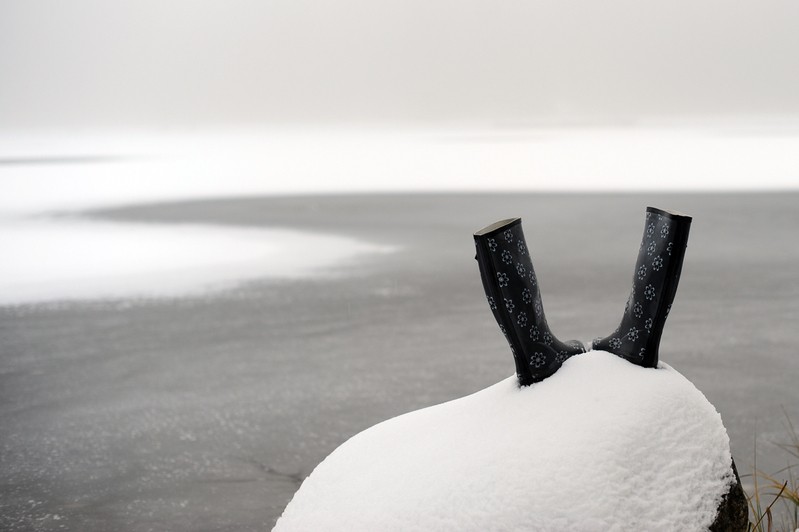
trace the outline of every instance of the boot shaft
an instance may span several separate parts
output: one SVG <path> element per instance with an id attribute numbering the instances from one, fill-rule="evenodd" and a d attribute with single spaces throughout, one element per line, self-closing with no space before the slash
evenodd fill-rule
<path id="1" fill-rule="evenodd" d="M 585 351 L 581 343 L 575 342 L 563 343 L 556 338 L 548 326 L 544 312 L 539 286 L 519 218 L 512 218 L 494 223 L 474 234 L 482 282 L 490 308 L 501 330 L 509 343 L 515 361 L 517 376 L 521 385 L 525 385 L 542 380 L 556 371 L 568 357 Z"/>
<path id="2" fill-rule="evenodd" d="M 593 348 L 612 352 L 636 364 L 646 367 L 657 367 L 660 338 L 678 286 L 691 223 L 691 217 L 680 213 L 647 207 L 644 231 L 634 272 L 632 287 L 619 327 L 608 337 L 595 340 L 592 344 Z"/>

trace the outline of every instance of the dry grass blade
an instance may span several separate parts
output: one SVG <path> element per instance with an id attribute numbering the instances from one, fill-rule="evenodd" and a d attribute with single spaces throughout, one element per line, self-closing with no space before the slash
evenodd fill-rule
<path id="1" fill-rule="evenodd" d="M 783 485 L 780 491 L 774 498 L 765 511 L 760 516 L 756 523 L 750 528 L 753 530 L 757 530 L 764 518 L 767 517 L 768 529 L 766 530 L 771 531 L 771 509 L 775 503 L 779 500 L 783 492 L 787 486 L 787 480 Z M 759 507 L 759 501 L 758 504 Z"/>
<path id="2" fill-rule="evenodd" d="M 757 469 L 757 436 L 755 436 L 754 447 L 755 451 L 753 473 L 745 476 L 752 478 L 754 485 L 753 494 L 747 498 L 752 517 L 756 522 L 750 522 L 750 531 L 764 532 L 772 530 L 773 516 L 772 508 L 777 500 L 782 500 L 788 511 L 788 515 L 782 517 L 780 530 L 799 532 L 799 480 L 793 472 L 799 468 L 799 464 L 790 464 L 771 475 Z M 782 410 L 785 416 L 785 425 L 790 437 L 789 443 L 775 444 L 794 458 L 799 458 L 799 434 L 783 406 Z M 775 497 L 764 511 L 761 505 L 761 494 Z M 767 481 L 766 485 L 761 486 L 759 480 Z M 784 475 L 787 471 L 788 480 L 784 480 Z M 784 522 L 787 517 L 788 523 Z"/>
<path id="3" fill-rule="evenodd" d="M 786 426 L 791 437 L 791 442 L 786 444 L 776 444 L 782 449 L 796 458 L 799 458 L 799 435 L 789 417 L 783 406 L 783 411 L 786 421 Z"/>

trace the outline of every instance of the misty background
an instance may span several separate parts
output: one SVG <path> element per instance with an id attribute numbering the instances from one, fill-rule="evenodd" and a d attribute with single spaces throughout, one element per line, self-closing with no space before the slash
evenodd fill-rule
<path id="1" fill-rule="evenodd" d="M 740 2 L 679 0 L 659 3 L 614 0 L 603 2 L 389 0 L 378 2 L 366 0 L 272 0 L 76 1 L 6 0 L 0 8 L 0 128 L 183 127 L 277 123 L 439 124 L 498 127 L 583 124 L 622 125 L 644 122 L 706 119 L 791 122 L 799 115 L 799 4 L 791 0 Z"/>

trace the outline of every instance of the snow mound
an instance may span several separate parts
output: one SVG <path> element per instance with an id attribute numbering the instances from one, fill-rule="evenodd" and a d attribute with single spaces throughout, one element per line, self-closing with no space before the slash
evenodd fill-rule
<path id="1" fill-rule="evenodd" d="M 318 530 L 333 531 L 539 530 L 544 531 L 695 531 L 706 530 L 715 519 L 718 503 L 734 482 L 728 436 L 717 411 L 694 385 L 665 363 L 657 369 L 639 367 L 604 351 L 593 351 L 569 359 L 553 377 L 520 390 L 514 376 L 470 396 L 389 419 L 351 438 L 332 453 L 305 480 L 273 530 L 281 532 Z"/>

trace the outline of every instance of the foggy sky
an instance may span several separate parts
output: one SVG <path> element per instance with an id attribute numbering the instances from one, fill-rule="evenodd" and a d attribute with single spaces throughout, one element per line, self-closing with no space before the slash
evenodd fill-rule
<path id="1" fill-rule="evenodd" d="M 654 2 L 635 0 L 582 1 L 444 0 L 132 0 L 127 2 L 108 0 L 4 0 L 0 5 L 0 128 L 26 127 L 188 125 L 279 122 L 424 122 L 517 125 L 553 122 L 622 122 L 648 117 L 799 115 L 799 4 L 796 0 L 720 1 L 673 0 Z"/>

